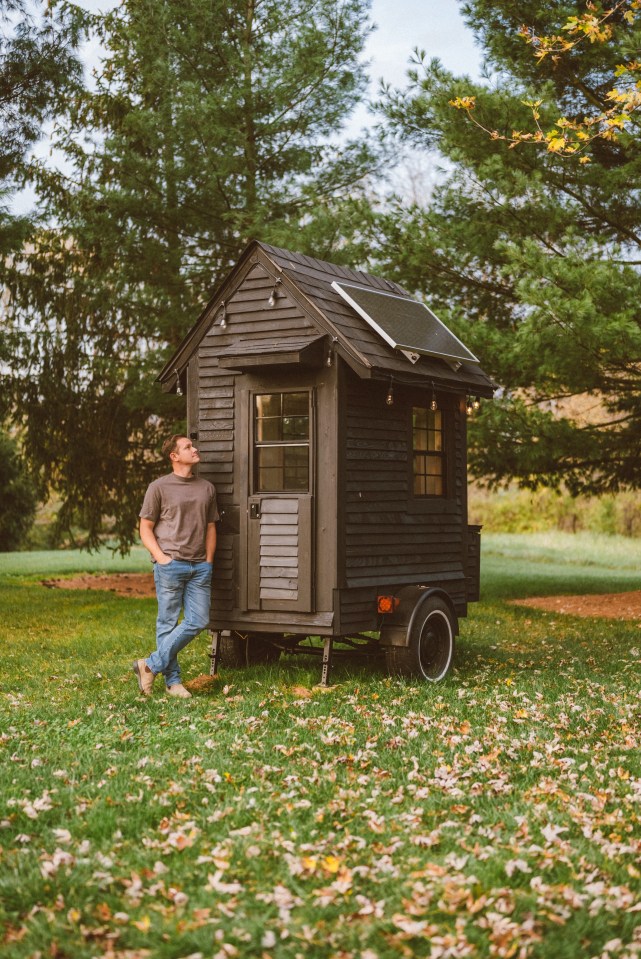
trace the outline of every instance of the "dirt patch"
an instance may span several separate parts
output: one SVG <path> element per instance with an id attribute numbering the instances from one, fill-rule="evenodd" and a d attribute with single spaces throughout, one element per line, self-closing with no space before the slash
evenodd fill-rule
<path id="1" fill-rule="evenodd" d="M 542 609 L 558 614 L 572 615 L 582 617 L 597 617 L 628 620 L 641 620 L 641 590 L 622 593 L 568 596 L 533 597 L 509 601 L 514 605 Z M 70 578 L 42 580 L 42 585 L 51 588 L 76 589 L 89 589 L 110 591 L 119 595 L 140 598 L 155 597 L 155 591 L 153 573 L 123 573 L 119 574 L 85 574 Z"/>
<path id="2" fill-rule="evenodd" d="M 554 613 L 584 617 L 597 617 L 624 620 L 634 620 L 641 619 L 641 590 L 621 593 L 574 596 L 533 597 L 525 599 L 512 600 L 510 604 L 546 610 Z"/>
<path id="3" fill-rule="evenodd" d="M 155 591 L 153 573 L 120 573 L 118 574 L 84 574 L 71 578 L 51 579 L 41 581 L 44 586 L 51 588 L 74 589 L 86 589 L 110 591 L 122 596 L 140 598 L 155 597 Z"/>

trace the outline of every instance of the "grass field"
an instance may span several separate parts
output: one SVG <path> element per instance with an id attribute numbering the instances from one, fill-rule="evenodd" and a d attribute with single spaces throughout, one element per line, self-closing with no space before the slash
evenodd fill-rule
<path id="1" fill-rule="evenodd" d="M 540 535 L 484 537 L 483 600 L 463 623 L 454 672 L 444 683 L 432 687 L 388 678 L 376 665 L 340 663 L 330 691 L 317 690 L 318 662 L 289 657 L 274 666 L 224 673 L 216 686 L 186 702 L 139 696 L 129 662 L 150 651 L 156 603 L 103 593 L 45 589 L 40 579 L 90 569 L 149 569 L 142 553 L 127 561 L 56 553 L 0 556 L 0 764 L 0 955 L 16 959 L 224 959 L 247 956 L 262 959 L 389 959 L 393 957 L 545 959 L 637 959 L 641 954 L 641 629 L 639 623 L 573 619 L 506 604 L 507 598 L 538 593 L 601 592 L 641 588 L 641 555 L 637 541 Z M 205 634 L 181 656 L 186 679 L 208 671 Z"/>

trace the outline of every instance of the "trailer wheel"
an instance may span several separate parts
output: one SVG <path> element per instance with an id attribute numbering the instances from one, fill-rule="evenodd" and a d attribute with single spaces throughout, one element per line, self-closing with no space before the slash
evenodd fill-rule
<path id="1" fill-rule="evenodd" d="M 281 651 L 272 641 L 278 637 L 273 634 L 241 633 L 234 631 L 223 631 L 220 637 L 220 658 L 221 664 L 229 668 L 243 668 L 256 665 L 262 665 L 275 662 L 279 659 Z"/>
<path id="2" fill-rule="evenodd" d="M 392 674 L 417 678 L 432 682 L 436 682 L 445 678 L 449 672 L 453 663 L 455 627 L 452 613 L 445 601 L 437 596 L 430 596 L 413 614 L 408 627 L 408 647 L 395 646 L 386 648 L 386 661 L 388 672 Z"/>

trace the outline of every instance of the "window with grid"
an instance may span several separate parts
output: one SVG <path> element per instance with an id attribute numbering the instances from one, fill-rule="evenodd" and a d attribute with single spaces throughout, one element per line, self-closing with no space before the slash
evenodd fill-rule
<path id="1" fill-rule="evenodd" d="M 261 394 L 254 396 L 254 492 L 309 491 L 310 399 L 308 391 Z"/>
<path id="2" fill-rule="evenodd" d="M 413 480 L 413 492 L 416 497 L 436 497 L 445 495 L 445 470 L 443 436 L 443 417 L 441 409 L 435 411 L 420 407 L 414 407 L 412 411 Z"/>

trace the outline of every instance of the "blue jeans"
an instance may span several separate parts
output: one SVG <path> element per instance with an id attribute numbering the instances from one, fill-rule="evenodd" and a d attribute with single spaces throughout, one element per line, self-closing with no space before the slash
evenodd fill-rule
<path id="1" fill-rule="evenodd" d="M 209 624 L 211 592 L 212 564 L 205 562 L 192 562 L 175 559 L 165 565 L 154 563 L 154 578 L 158 604 L 158 614 L 156 628 L 157 649 L 145 661 L 154 674 L 163 673 L 167 688 L 180 683 L 180 670 L 177 658 L 179 652 Z M 183 621 L 178 622 L 182 607 L 184 611 Z"/>

